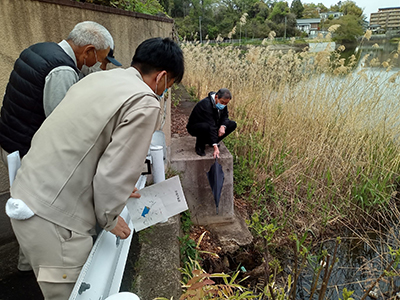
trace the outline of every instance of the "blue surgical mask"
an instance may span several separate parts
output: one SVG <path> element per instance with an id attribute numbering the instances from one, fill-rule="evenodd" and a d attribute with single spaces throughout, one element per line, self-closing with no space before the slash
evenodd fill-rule
<path id="1" fill-rule="evenodd" d="M 166 93 L 167 93 L 168 89 L 169 88 L 166 88 L 161 95 L 157 95 L 161 98 L 163 98 Z"/>
<path id="2" fill-rule="evenodd" d="M 217 103 L 216 106 L 217 109 L 222 110 L 227 106 L 220 103 Z"/>

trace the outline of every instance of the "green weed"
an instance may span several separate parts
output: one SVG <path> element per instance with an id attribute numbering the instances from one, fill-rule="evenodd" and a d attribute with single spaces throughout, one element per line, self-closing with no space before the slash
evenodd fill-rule
<path id="1" fill-rule="evenodd" d="M 179 89 L 178 85 L 172 85 L 171 90 L 171 97 L 172 105 L 175 107 L 177 107 L 181 101 L 182 100 L 180 95 L 177 95 L 176 91 Z"/>
<path id="2" fill-rule="evenodd" d="M 189 234 L 185 234 L 183 237 L 178 237 L 178 238 L 180 245 L 180 254 L 182 263 L 185 263 L 189 261 L 189 259 L 190 259 L 194 260 L 198 258 L 198 251 L 196 248 L 196 242 L 190 238 Z"/>
<path id="3" fill-rule="evenodd" d="M 186 211 L 182 213 L 181 214 L 181 227 L 184 234 L 189 234 L 191 228 L 193 224 L 193 223 L 191 220 L 191 215 L 189 210 Z"/>

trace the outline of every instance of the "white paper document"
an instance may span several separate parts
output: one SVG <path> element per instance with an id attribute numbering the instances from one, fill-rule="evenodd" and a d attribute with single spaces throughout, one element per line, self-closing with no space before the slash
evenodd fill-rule
<path id="1" fill-rule="evenodd" d="M 166 180 L 139 190 L 141 197 L 139 198 L 128 198 L 127 207 L 135 230 L 138 231 L 165 220 L 188 209 L 187 203 L 183 192 L 179 176 L 176 176 Z"/>

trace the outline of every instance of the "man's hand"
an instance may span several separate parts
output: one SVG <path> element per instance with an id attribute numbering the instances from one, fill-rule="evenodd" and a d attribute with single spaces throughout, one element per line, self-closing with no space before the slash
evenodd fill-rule
<path id="1" fill-rule="evenodd" d="M 118 237 L 121 237 L 119 238 L 124 239 L 128 238 L 131 232 L 131 231 L 124 219 L 120 216 L 118 216 L 118 220 L 117 224 L 114 228 L 114 229 L 110 231 L 112 233 Z"/>
<path id="2" fill-rule="evenodd" d="M 218 157 L 219 159 L 219 153 L 220 153 L 218 145 L 214 145 L 213 148 L 214 146 L 214 150 L 213 157 L 216 158 Z"/>
<path id="3" fill-rule="evenodd" d="M 220 137 L 224 135 L 225 133 L 225 126 L 221 125 L 218 131 L 218 136 Z"/>
<path id="4" fill-rule="evenodd" d="M 135 187 L 133 191 L 130 196 L 130 198 L 140 198 L 141 196 L 137 191 L 139 190 Z"/>

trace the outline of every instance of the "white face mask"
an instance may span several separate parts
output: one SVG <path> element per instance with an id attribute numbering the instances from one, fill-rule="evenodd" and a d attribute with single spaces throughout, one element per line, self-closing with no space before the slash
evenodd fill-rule
<path id="1" fill-rule="evenodd" d="M 80 71 L 80 78 L 84 78 L 83 77 L 95 72 L 102 71 L 101 67 L 100 69 L 102 63 L 98 61 L 97 60 L 97 55 L 96 50 L 94 50 L 95 52 L 96 62 L 93 66 L 89 67 L 86 64 L 86 60 L 85 58 L 84 63 Z"/>

